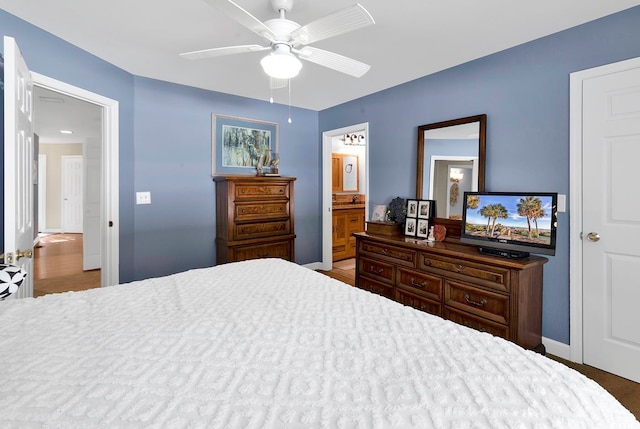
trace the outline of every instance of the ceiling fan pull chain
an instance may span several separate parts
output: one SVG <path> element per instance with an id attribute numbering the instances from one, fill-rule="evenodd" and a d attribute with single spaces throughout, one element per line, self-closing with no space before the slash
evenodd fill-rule
<path id="1" fill-rule="evenodd" d="M 269 100 L 272 105 L 274 103 L 273 92 L 273 78 L 270 77 L 270 98 Z"/>
<path id="2" fill-rule="evenodd" d="M 291 114 L 291 79 L 289 79 L 288 86 L 288 116 L 289 114 L 288 123 L 290 124 L 292 123 Z"/>

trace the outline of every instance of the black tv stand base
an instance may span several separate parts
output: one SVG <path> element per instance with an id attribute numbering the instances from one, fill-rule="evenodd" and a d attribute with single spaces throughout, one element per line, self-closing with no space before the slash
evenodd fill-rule
<path id="1" fill-rule="evenodd" d="M 525 252 L 509 250 L 487 247 L 479 247 L 479 252 L 483 254 L 501 257 L 511 259 L 521 259 L 526 258 L 530 256 L 529 252 Z"/>

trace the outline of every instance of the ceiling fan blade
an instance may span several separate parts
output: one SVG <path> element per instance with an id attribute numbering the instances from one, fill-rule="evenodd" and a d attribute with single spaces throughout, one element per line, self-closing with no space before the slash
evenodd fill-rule
<path id="1" fill-rule="evenodd" d="M 254 52 L 271 49 L 269 47 L 265 47 L 258 45 L 237 45 L 239 46 L 234 46 L 201 50 L 183 53 L 179 54 L 181 57 L 192 60 L 222 56 L 243 53 Z"/>
<path id="2" fill-rule="evenodd" d="M 361 4 L 356 4 L 326 16 L 297 29 L 291 33 L 291 41 L 293 46 L 307 45 L 324 39 L 346 33 L 376 23 L 371 15 Z"/>
<path id="3" fill-rule="evenodd" d="M 331 52 L 308 46 L 299 51 L 297 50 L 293 51 L 298 54 L 299 58 L 355 77 L 360 77 L 367 73 L 370 68 L 369 65 L 345 56 Z"/>
<path id="4" fill-rule="evenodd" d="M 207 3 L 225 13 L 242 25 L 261 36 L 272 42 L 276 40 L 276 34 L 262 22 L 240 6 L 231 0 L 203 0 Z"/>

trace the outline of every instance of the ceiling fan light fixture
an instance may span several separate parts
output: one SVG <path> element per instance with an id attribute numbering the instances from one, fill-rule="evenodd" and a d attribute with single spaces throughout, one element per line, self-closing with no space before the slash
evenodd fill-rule
<path id="1" fill-rule="evenodd" d="M 263 58 L 260 63 L 265 73 L 270 76 L 277 79 L 289 79 L 298 75 L 302 67 L 302 63 L 300 61 L 291 51 L 290 45 L 282 44 L 275 44 L 271 53 Z"/>

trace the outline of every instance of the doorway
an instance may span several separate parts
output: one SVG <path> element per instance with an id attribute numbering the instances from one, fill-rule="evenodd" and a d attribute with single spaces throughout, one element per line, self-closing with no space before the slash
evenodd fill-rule
<path id="1" fill-rule="evenodd" d="M 37 222 L 35 222 L 38 241 L 34 250 L 34 296 L 96 287 L 100 285 L 100 232 L 99 223 L 86 223 L 92 217 L 84 215 L 93 211 L 100 212 L 100 163 L 88 169 L 85 161 L 92 152 L 102 153 L 102 107 L 75 97 L 35 85 L 34 90 L 34 126 L 37 137 L 34 147 L 39 164 L 37 187 Z M 89 266 L 85 263 L 87 250 L 98 248 L 98 259 Z M 98 185 L 90 191 L 96 195 L 85 197 L 90 183 Z M 87 203 L 97 199 L 97 206 L 91 208 Z"/>
<path id="2" fill-rule="evenodd" d="M 334 194 L 338 198 L 332 187 L 333 158 L 334 148 L 337 142 L 344 142 L 345 136 L 356 135 L 355 142 L 365 143 L 361 146 L 359 159 L 363 158 L 359 163 L 364 169 L 360 182 L 357 193 L 350 193 L 359 197 L 364 200 L 355 201 L 364 206 L 364 220 L 368 219 L 369 185 L 369 131 L 368 123 L 362 123 L 338 129 L 323 132 L 322 166 L 323 180 L 322 229 L 322 253 L 321 270 L 331 271 L 333 263 L 333 216 Z M 343 195 L 349 195 L 348 191 Z"/>
<path id="3" fill-rule="evenodd" d="M 69 137 L 60 138 L 60 130 L 71 131 L 77 130 L 74 140 L 82 146 L 82 235 L 67 242 L 74 242 L 70 257 L 77 258 L 77 244 L 81 244 L 82 271 L 97 270 L 98 277 L 96 281 L 96 272 L 91 273 L 91 282 L 100 286 L 111 286 L 119 283 L 119 143 L 119 125 L 118 102 L 94 93 L 33 72 L 36 118 L 51 121 L 47 139 L 40 135 L 40 146 L 49 143 L 53 146 L 69 141 Z M 68 232 L 63 230 L 62 226 L 49 225 L 45 220 L 42 230 L 46 234 Z M 76 107 L 72 114 L 60 115 L 61 111 L 60 100 Z M 46 102 L 50 109 L 43 108 L 45 113 L 38 111 L 39 96 L 50 97 Z M 47 172 L 51 169 L 51 158 L 45 162 Z M 41 177 L 40 169 L 37 177 Z"/>
<path id="4" fill-rule="evenodd" d="M 640 219 L 636 195 L 634 174 L 636 160 L 640 155 L 640 89 L 640 57 L 571 74 L 571 117 L 570 172 L 571 181 L 570 256 L 571 340 L 570 351 L 572 360 L 590 365 L 635 381 L 640 383 L 640 337 L 637 330 L 640 320 L 634 304 L 640 297 L 636 279 L 640 261 L 637 243 L 640 239 Z"/>

